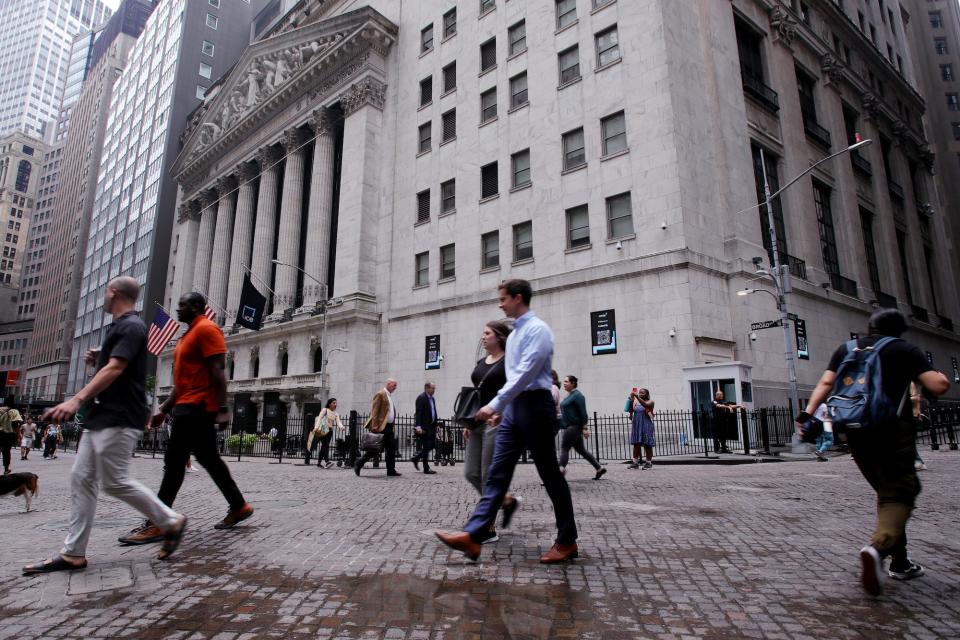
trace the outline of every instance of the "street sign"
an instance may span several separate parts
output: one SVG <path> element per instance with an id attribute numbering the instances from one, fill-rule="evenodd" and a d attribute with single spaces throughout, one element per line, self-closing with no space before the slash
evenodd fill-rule
<path id="1" fill-rule="evenodd" d="M 770 328 L 778 327 L 782 326 L 782 319 L 777 319 L 775 320 L 768 320 L 759 322 L 751 323 L 751 331 L 753 331 Z"/>
<path id="2" fill-rule="evenodd" d="M 426 337 L 425 342 L 425 370 L 439 369 L 441 364 L 440 343 L 440 335 L 431 335 Z"/>
<path id="3" fill-rule="evenodd" d="M 809 352 L 806 329 L 805 320 L 797 318 L 794 322 L 797 352 L 798 359 L 809 360 Z"/>
<path id="4" fill-rule="evenodd" d="M 605 354 L 617 354 L 617 343 L 615 310 L 610 309 L 601 311 L 591 312 L 590 316 L 591 322 L 592 346 L 592 352 L 593 356 Z"/>

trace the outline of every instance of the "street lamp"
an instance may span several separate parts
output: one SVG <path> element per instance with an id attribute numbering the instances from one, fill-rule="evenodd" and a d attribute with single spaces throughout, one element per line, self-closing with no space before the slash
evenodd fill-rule
<path id="1" fill-rule="evenodd" d="M 322 282 L 298 266 L 277 260 L 273 258 L 272 263 L 279 266 L 285 266 L 295 269 L 317 284 L 322 287 L 323 298 L 320 303 L 323 319 L 321 338 L 321 361 L 320 380 L 322 388 L 326 388 L 325 377 L 326 364 L 328 360 L 326 349 L 327 315 L 327 308 L 329 300 L 327 284 Z"/>
<path id="2" fill-rule="evenodd" d="M 771 193 L 767 175 L 764 151 L 761 146 L 759 149 L 765 201 L 737 213 L 743 213 L 762 206 L 766 208 L 771 253 L 772 271 L 758 269 L 756 273 L 763 276 L 768 276 L 772 279 L 776 292 L 775 297 L 780 316 L 784 337 L 785 353 L 790 389 L 791 413 L 799 410 L 799 395 L 793 344 L 789 331 L 789 316 L 786 296 L 791 290 L 788 279 L 789 265 L 781 265 L 777 235 L 772 205 L 772 201 L 787 189 L 809 174 L 818 166 L 838 156 L 855 151 L 872 143 L 871 139 L 861 140 L 858 133 L 855 143 L 814 163 L 775 192 Z M 762 290 L 745 288 L 736 295 L 744 296 Z M 775 295 L 767 290 L 770 295 Z"/>

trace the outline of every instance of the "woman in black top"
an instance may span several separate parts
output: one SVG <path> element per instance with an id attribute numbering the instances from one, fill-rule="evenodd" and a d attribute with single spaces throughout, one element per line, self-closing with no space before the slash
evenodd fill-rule
<path id="1" fill-rule="evenodd" d="M 488 355 L 478 361 L 471 375 L 471 380 L 480 393 L 480 406 L 486 406 L 506 383 L 505 352 L 506 340 L 511 330 L 510 325 L 502 321 L 491 321 L 486 324 L 482 336 L 482 343 Z M 474 423 L 471 427 L 463 429 L 466 442 L 465 467 L 465 477 L 476 489 L 482 495 L 493 456 L 497 431 L 497 427 L 486 423 Z M 504 512 L 503 527 L 508 526 L 510 520 L 519 503 L 519 499 L 508 493 L 504 500 L 502 508 Z M 491 529 L 489 535 L 482 543 L 495 542 L 498 538 L 495 530 Z"/>

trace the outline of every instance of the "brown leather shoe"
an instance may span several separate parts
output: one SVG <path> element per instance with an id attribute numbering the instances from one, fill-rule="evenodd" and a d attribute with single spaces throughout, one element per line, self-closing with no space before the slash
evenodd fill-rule
<path id="1" fill-rule="evenodd" d="M 575 543 L 569 544 L 555 543 L 547 553 L 540 558 L 540 563 L 547 564 L 554 564 L 564 562 L 578 557 L 578 549 Z"/>
<path id="2" fill-rule="evenodd" d="M 448 546 L 463 553 L 468 559 L 476 561 L 479 557 L 481 552 L 481 548 L 480 544 L 474 541 L 467 532 L 451 533 L 440 531 L 435 531 L 435 536 L 442 542 Z"/>

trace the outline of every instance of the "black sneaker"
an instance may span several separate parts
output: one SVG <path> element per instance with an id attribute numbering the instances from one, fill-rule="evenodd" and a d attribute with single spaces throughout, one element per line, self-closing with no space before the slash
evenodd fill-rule
<path id="1" fill-rule="evenodd" d="M 486 530 L 488 531 L 479 534 L 475 540 L 477 542 L 482 545 L 489 544 L 499 541 L 499 536 L 495 530 Z"/>
<path id="2" fill-rule="evenodd" d="M 521 496 L 514 496 L 512 502 L 501 507 L 503 513 L 502 520 L 502 528 L 508 528 L 516 511 L 520 506 L 523 500 Z"/>
<path id="3" fill-rule="evenodd" d="M 910 580 L 924 575 L 924 570 L 922 566 L 907 558 L 905 566 L 898 566 L 892 562 L 887 574 L 892 578 L 898 580 Z"/>
<path id="4" fill-rule="evenodd" d="M 814 453 L 818 461 L 826 462 L 830 460 L 829 459 L 824 453 L 819 451 L 815 451 Z"/>
<path id="5" fill-rule="evenodd" d="M 876 596 L 882 592 L 882 559 L 877 549 L 871 545 L 867 545 L 860 550 L 860 556 L 862 567 L 861 581 L 864 589 L 870 594 Z"/>

